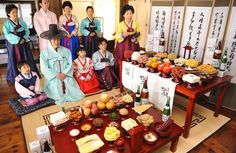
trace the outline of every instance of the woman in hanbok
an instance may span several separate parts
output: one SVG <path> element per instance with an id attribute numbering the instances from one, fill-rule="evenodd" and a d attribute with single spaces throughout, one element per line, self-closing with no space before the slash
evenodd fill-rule
<path id="1" fill-rule="evenodd" d="M 71 14 L 72 8 L 73 8 L 72 3 L 68 1 L 64 1 L 62 5 L 63 11 L 64 11 L 64 15 L 61 15 L 59 19 L 59 26 L 63 29 L 68 32 L 67 36 L 61 39 L 61 45 L 67 48 L 71 51 L 72 59 L 73 62 L 77 57 L 77 51 L 80 45 L 79 39 L 78 36 L 79 23 L 76 16 Z"/>
<path id="2" fill-rule="evenodd" d="M 113 54 L 106 50 L 107 46 L 107 40 L 104 38 L 99 38 L 99 50 L 93 54 L 92 58 L 96 74 L 97 74 L 99 82 L 100 82 L 100 88 L 109 90 L 114 86 L 116 86 L 119 80 L 114 71 L 114 59 Z"/>
<path id="3" fill-rule="evenodd" d="M 49 6 L 49 0 L 39 0 L 38 2 L 41 7 L 41 9 L 35 13 L 33 18 L 34 26 L 34 27 L 36 31 L 38 36 L 40 36 L 41 33 L 48 30 L 49 24 L 57 24 L 57 19 L 56 14 L 48 10 Z M 39 47 L 40 51 L 44 50 L 44 49 L 48 48 L 49 43 L 50 44 L 48 40 L 43 39 L 39 37 Z"/>
<path id="4" fill-rule="evenodd" d="M 44 32 L 39 36 L 44 39 L 50 40 L 50 44 L 48 48 L 44 50 L 40 53 L 40 65 L 41 71 L 45 78 L 45 91 L 48 97 L 53 98 L 56 102 L 56 104 L 60 105 L 66 102 L 75 102 L 81 100 L 84 96 L 83 92 L 80 89 L 73 76 L 73 65 L 72 63 L 70 51 L 66 48 L 62 46 L 60 46 L 60 39 L 68 34 L 63 30 L 59 30 L 56 24 L 50 24 L 49 26 L 49 30 Z"/>
<path id="5" fill-rule="evenodd" d="M 18 8 L 13 4 L 11 4 L 6 6 L 5 10 L 8 18 L 4 23 L 3 28 L 4 35 L 6 39 L 6 45 L 8 53 L 8 57 L 7 72 L 6 80 L 10 82 L 10 83 L 14 83 L 15 82 L 15 78 L 19 73 L 17 67 L 17 62 L 21 61 L 22 60 L 26 60 L 29 62 L 31 69 L 35 72 L 39 73 L 37 68 L 33 57 L 32 52 L 28 43 L 29 41 L 29 35 L 30 33 L 28 28 L 25 22 L 20 18 L 18 18 Z"/>
<path id="6" fill-rule="evenodd" d="M 141 30 L 139 25 L 137 21 L 133 20 L 133 16 L 134 10 L 133 6 L 128 5 L 124 5 L 121 12 L 124 18 L 125 19 L 121 22 L 119 24 L 117 28 L 115 36 L 116 44 L 114 55 L 116 63 L 117 63 L 118 60 L 129 60 L 133 51 L 139 51 L 140 49 L 139 43 L 141 36 Z"/>
<path id="7" fill-rule="evenodd" d="M 101 26 L 99 21 L 95 18 L 93 17 L 94 11 L 92 6 L 88 6 L 86 9 L 87 17 L 82 20 L 80 27 L 80 32 L 81 32 L 83 36 L 82 38 L 82 42 L 87 52 L 87 57 L 89 57 L 91 58 L 94 52 L 98 50 L 98 34 L 101 30 Z"/>
<path id="8" fill-rule="evenodd" d="M 78 58 L 74 60 L 74 76 L 78 84 L 79 84 L 80 88 L 85 94 L 92 93 L 96 92 L 100 90 L 99 87 L 99 83 L 96 74 L 94 73 L 94 69 L 92 60 L 88 57 L 86 57 L 86 51 L 84 48 L 80 48 L 78 52 Z"/>

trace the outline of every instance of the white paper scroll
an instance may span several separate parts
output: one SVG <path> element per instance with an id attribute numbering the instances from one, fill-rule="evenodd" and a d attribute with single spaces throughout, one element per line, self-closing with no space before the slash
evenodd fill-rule
<path id="1" fill-rule="evenodd" d="M 159 108 L 162 111 L 167 101 L 166 96 L 170 96 L 171 100 L 170 101 L 171 110 L 172 110 L 174 95 L 175 93 L 176 83 L 172 82 L 171 79 L 160 78 L 159 74 L 153 73 L 149 73 L 146 68 L 140 68 L 140 67 L 127 62 L 123 62 L 122 75 L 122 82 L 125 87 L 133 91 L 134 92 L 136 92 L 137 88 L 138 85 L 143 86 L 144 80 L 147 76 L 148 80 L 148 83 L 147 81 L 149 92 L 149 101 L 150 101 L 155 104 L 155 106 Z"/>
<path id="2" fill-rule="evenodd" d="M 168 48 L 169 52 L 174 53 L 176 53 L 177 55 L 179 46 L 181 32 L 182 24 L 183 19 L 184 7 L 173 7 L 172 20 L 170 31 L 170 38 L 168 43 L 169 47 Z"/>
<path id="3" fill-rule="evenodd" d="M 207 41 L 206 49 L 203 62 L 205 64 L 212 64 L 213 55 L 216 47 L 216 39 L 212 38 L 208 38 Z"/>
<path id="4" fill-rule="evenodd" d="M 211 7 L 187 7 L 186 16 L 186 20 L 184 25 L 183 36 L 180 48 L 181 48 L 180 52 L 180 56 L 183 56 L 184 54 L 184 50 L 183 48 L 187 43 L 189 40 L 191 47 L 192 45 L 193 49 L 191 53 L 191 57 L 200 61 L 203 55 L 203 52 L 206 40 L 207 33 L 209 21 L 209 17 L 211 12 Z"/>
<path id="5" fill-rule="evenodd" d="M 216 39 L 216 44 L 218 44 L 218 41 L 222 41 L 225 30 L 226 23 L 228 14 L 229 7 L 214 7 L 214 8 L 211 21 L 209 36 L 207 37 Z"/>
<path id="6" fill-rule="evenodd" d="M 227 32 L 226 43 L 225 47 L 229 48 L 228 49 L 228 57 L 227 70 L 230 72 L 228 73 L 234 77 L 231 82 L 234 83 L 236 83 L 236 26 L 235 22 L 236 16 L 236 7 L 233 7 L 232 9 L 232 13 L 230 19 L 229 28 Z"/>
<path id="7" fill-rule="evenodd" d="M 165 37 L 165 42 L 167 42 L 168 42 L 168 38 L 170 22 L 171 12 L 171 7 L 156 6 L 152 6 L 151 17 L 150 33 L 151 33 L 152 35 L 155 30 L 164 31 Z M 166 44 L 165 48 L 167 48 L 167 43 Z"/>

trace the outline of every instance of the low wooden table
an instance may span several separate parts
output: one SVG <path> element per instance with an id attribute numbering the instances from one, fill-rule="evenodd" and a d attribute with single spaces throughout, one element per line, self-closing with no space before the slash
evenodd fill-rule
<path id="1" fill-rule="evenodd" d="M 221 78 L 219 77 L 217 77 L 212 80 L 207 84 L 202 86 L 199 86 L 193 89 L 190 89 L 186 88 L 184 84 L 178 84 L 176 87 L 176 92 L 178 92 L 188 97 L 188 103 L 186 116 L 185 121 L 184 129 L 183 133 L 183 137 L 188 138 L 189 136 L 190 128 L 190 124 L 192 120 L 193 111 L 194 109 L 195 101 L 197 97 L 206 93 L 214 89 L 215 88 L 220 87 L 221 90 L 217 101 L 214 116 L 216 117 L 218 116 L 220 109 L 222 105 L 224 95 L 227 88 L 230 83 L 230 82 L 233 77 L 228 75 Z M 120 78 L 120 92 L 123 92 L 122 77 L 122 61 L 118 61 L 119 66 Z"/>
<path id="2" fill-rule="evenodd" d="M 79 138 L 85 137 L 85 133 L 84 133 L 80 130 L 80 126 L 85 122 L 93 122 L 90 120 L 86 120 L 84 119 L 77 125 L 76 126 L 72 124 L 72 121 L 68 121 L 67 126 L 66 124 L 66 129 L 60 132 L 56 132 L 53 128 L 52 126 L 49 126 L 51 136 L 53 144 L 57 153 L 77 153 L 79 152 L 75 142 L 71 140 L 73 139 L 72 138 L 69 134 L 70 130 L 75 129 L 79 129 L 80 131 Z M 159 148 L 170 142 L 171 142 L 171 144 L 170 151 L 175 152 L 177 148 L 177 144 L 180 136 L 182 135 L 183 129 L 174 123 L 173 122 L 172 130 L 169 136 L 164 138 L 159 137 L 156 143 L 157 144 L 150 145 L 145 143 L 144 140 L 143 136 L 135 140 L 140 141 L 141 141 L 142 145 L 142 146 L 139 152 L 134 152 L 137 153 L 148 153 L 158 149 Z M 103 135 L 104 135 L 105 128 L 106 128 L 111 121 L 107 116 L 102 116 L 103 120 L 104 118 L 104 123 L 102 128 L 99 132 L 95 127 L 92 127 L 92 129 L 89 133 L 89 135 L 92 134 L 98 134 L 101 139 L 105 144 L 98 152 L 105 153 L 107 149 L 113 147 L 109 145 L 109 144 L 105 139 Z M 121 120 L 122 122 L 122 117 L 121 117 L 116 121 L 120 124 L 118 128 L 121 132 L 121 138 L 122 136 L 125 140 L 125 145 L 123 150 L 120 150 L 120 153 L 132 153 L 131 148 L 131 138 L 127 138 L 124 134 L 124 129 L 120 126 Z M 155 120 L 155 122 L 160 122 L 162 113 L 158 110 L 154 108 L 147 109 L 147 113 L 153 116 Z M 129 108 L 128 107 L 129 113 L 125 118 L 136 118 L 137 116 L 133 109 Z"/>

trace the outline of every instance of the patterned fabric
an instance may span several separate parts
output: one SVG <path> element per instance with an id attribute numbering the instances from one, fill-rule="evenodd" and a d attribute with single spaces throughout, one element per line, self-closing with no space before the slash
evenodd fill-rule
<path id="1" fill-rule="evenodd" d="M 56 102 L 52 99 L 48 98 L 43 102 L 38 103 L 32 106 L 28 106 L 26 107 L 21 104 L 21 101 L 19 97 L 12 99 L 9 100 L 9 105 L 18 116 L 21 116 L 32 112 L 45 107 L 48 106 L 56 104 L 54 103 Z"/>
<path id="2" fill-rule="evenodd" d="M 78 36 L 79 23 L 76 16 L 72 15 L 68 18 L 67 16 L 63 15 L 61 15 L 59 19 L 59 26 L 70 34 L 73 34 L 73 36 L 69 38 L 67 37 L 62 38 L 61 41 L 61 45 L 69 49 L 71 53 L 72 57 L 72 61 L 76 59 L 77 57 L 77 51 L 80 45 L 79 39 Z"/>

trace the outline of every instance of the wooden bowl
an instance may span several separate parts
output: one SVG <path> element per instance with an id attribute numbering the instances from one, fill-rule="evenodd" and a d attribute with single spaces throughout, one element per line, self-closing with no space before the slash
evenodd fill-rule
<path id="1" fill-rule="evenodd" d="M 158 137 L 156 133 L 152 131 L 146 131 L 143 136 L 146 143 L 151 145 L 156 143 L 158 139 Z M 155 139 L 154 140 L 148 139 L 148 135 L 150 135 L 151 134 Z"/>

